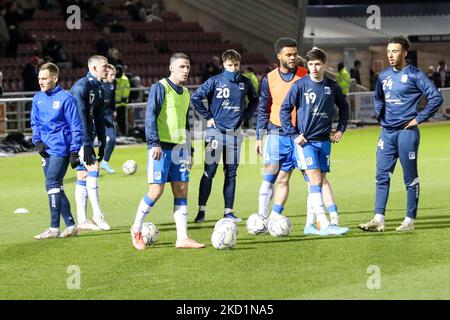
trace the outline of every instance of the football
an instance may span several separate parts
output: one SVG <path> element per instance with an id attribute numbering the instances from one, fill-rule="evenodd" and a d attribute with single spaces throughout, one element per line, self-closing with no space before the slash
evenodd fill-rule
<path id="1" fill-rule="evenodd" d="M 135 161 L 133 160 L 126 160 L 122 166 L 122 169 L 124 173 L 130 175 L 134 174 L 137 170 L 137 165 Z"/>
<path id="2" fill-rule="evenodd" d="M 291 229 L 291 223 L 289 219 L 285 216 L 282 216 L 276 219 L 269 219 L 268 226 L 268 230 L 271 235 L 275 237 L 289 236 Z"/>
<path id="3" fill-rule="evenodd" d="M 224 249 L 230 249 L 235 246 L 237 238 L 237 227 L 235 223 L 229 219 L 224 218 L 218 221 L 215 226 L 214 231 L 211 237 L 211 242 L 214 247 L 219 250 Z"/>
<path id="4" fill-rule="evenodd" d="M 146 245 L 150 245 L 158 241 L 160 233 L 158 229 L 153 223 L 149 222 L 145 223 L 144 222 L 142 229 L 142 233 L 143 239 L 146 244 Z"/>
<path id="5" fill-rule="evenodd" d="M 264 219 L 257 213 L 253 213 L 255 214 L 250 215 L 248 219 L 247 218 L 246 226 L 249 234 L 253 234 L 254 235 L 263 233 L 267 231 L 267 220 L 269 219 Z"/>

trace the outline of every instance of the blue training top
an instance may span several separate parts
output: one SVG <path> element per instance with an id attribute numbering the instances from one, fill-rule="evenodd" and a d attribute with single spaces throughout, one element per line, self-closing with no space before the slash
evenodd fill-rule
<path id="1" fill-rule="evenodd" d="M 233 73 L 226 71 L 218 75 L 212 77 L 202 84 L 192 95 L 191 101 L 197 111 L 207 120 L 214 118 L 216 128 L 223 132 L 227 130 L 236 130 L 241 126 L 242 122 L 250 119 L 257 107 L 258 101 L 258 96 L 250 80 L 239 73 L 234 79 Z M 202 101 L 206 96 L 209 106 L 208 110 L 204 105 Z M 248 99 L 248 105 L 246 108 L 246 96 Z"/>
<path id="2" fill-rule="evenodd" d="M 374 100 L 377 119 L 383 128 L 390 130 L 396 130 L 404 128 L 408 122 L 414 119 L 419 123 L 423 122 L 429 118 L 438 110 L 444 100 L 435 86 L 422 71 L 411 65 L 408 65 L 398 72 L 391 67 L 386 68 L 382 71 L 376 83 L 375 95 Z M 421 97 L 425 94 L 428 100 L 427 106 L 419 113 L 418 107 Z"/>
<path id="3" fill-rule="evenodd" d="M 54 89 L 46 92 L 39 92 L 34 95 L 32 105 L 31 117 L 32 139 L 33 144 L 39 141 L 43 142 L 48 148 L 46 152 L 51 155 L 62 157 L 66 157 L 71 153 L 76 153 L 81 149 L 83 133 L 82 125 L 74 99 L 70 94 L 57 85 Z"/>
<path id="4" fill-rule="evenodd" d="M 104 145 L 106 142 L 104 118 L 104 95 L 102 83 L 95 78 L 89 71 L 86 76 L 80 79 L 72 86 L 71 91 L 76 103 L 83 126 L 83 144 L 86 145 L 93 146 L 96 134 L 99 141 Z"/>
<path id="5" fill-rule="evenodd" d="M 343 132 L 345 131 L 349 117 L 349 106 L 344 95 L 336 82 L 326 77 L 320 82 L 313 81 L 310 76 L 307 76 L 295 82 L 292 86 L 281 107 L 280 114 L 280 118 L 283 130 L 286 134 L 292 136 L 295 140 L 301 133 L 308 141 L 321 141 L 328 140 L 332 129 L 332 123 L 335 112 L 335 105 L 338 105 L 339 119 L 338 125 L 336 130 Z M 291 112 L 295 106 L 297 112 L 296 127 L 293 127 L 291 121 Z"/>

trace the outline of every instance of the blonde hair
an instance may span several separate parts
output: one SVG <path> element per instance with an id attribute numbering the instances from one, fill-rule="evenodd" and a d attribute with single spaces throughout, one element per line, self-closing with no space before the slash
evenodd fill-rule
<path id="1" fill-rule="evenodd" d="M 59 69 L 56 64 L 49 62 L 48 63 L 44 63 L 44 64 L 40 66 L 39 71 L 48 70 L 49 72 L 50 73 L 54 75 L 59 75 Z"/>

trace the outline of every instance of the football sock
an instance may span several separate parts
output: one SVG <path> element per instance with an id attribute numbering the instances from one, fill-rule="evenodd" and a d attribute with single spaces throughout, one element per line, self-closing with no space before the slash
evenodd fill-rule
<path id="1" fill-rule="evenodd" d="M 316 224 L 316 216 L 311 205 L 310 197 L 308 195 L 307 202 L 307 214 L 306 225 Z M 308 185 L 309 187 L 309 184 Z"/>
<path id="2" fill-rule="evenodd" d="M 200 205 L 198 211 L 201 211 L 206 212 L 206 206 L 204 206 Z"/>
<path id="3" fill-rule="evenodd" d="M 325 214 L 325 212 L 322 197 L 322 189 L 320 185 L 310 185 L 308 199 L 309 202 L 312 210 L 316 216 L 316 223 L 318 224 L 317 229 L 323 229 L 328 227 L 329 223 L 329 222 Z"/>
<path id="4" fill-rule="evenodd" d="M 77 220 L 78 224 L 82 224 L 82 223 L 86 222 L 87 218 L 86 216 L 87 202 L 87 194 L 86 181 L 84 180 L 77 180 L 75 190 L 75 195 L 77 211 Z"/>
<path id="5" fill-rule="evenodd" d="M 381 223 L 384 224 L 384 220 L 385 216 L 382 214 L 375 214 L 374 220 L 376 220 L 376 221 Z"/>
<path id="6" fill-rule="evenodd" d="M 330 217 L 331 224 L 339 225 L 339 218 L 337 210 L 337 206 L 334 204 L 331 205 L 327 207 L 327 209 L 328 212 Z"/>
<path id="7" fill-rule="evenodd" d="M 93 211 L 93 215 L 96 216 L 103 216 L 102 212 L 101 211 L 99 203 L 98 190 L 98 180 L 99 172 L 95 171 L 88 171 L 87 175 L 86 184 L 87 191 L 88 195 Z"/>
<path id="8" fill-rule="evenodd" d="M 64 186 L 61 185 L 61 197 L 60 201 L 61 205 L 61 214 L 67 227 L 75 225 L 75 221 L 74 220 L 71 211 L 70 203 L 64 191 Z"/>
<path id="9" fill-rule="evenodd" d="M 272 209 L 270 217 L 272 219 L 278 219 L 282 217 L 282 212 L 284 211 L 284 207 L 278 204 L 274 204 L 272 207 Z"/>
<path id="10" fill-rule="evenodd" d="M 188 215 L 187 210 L 187 199 L 185 198 L 174 198 L 174 214 L 173 214 L 176 225 L 177 233 L 177 241 L 180 241 L 188 239 L 187 228 Z"/>
<path id="11" fill-rule="evenodd" d="M 233 211 L 233 209 L 227 208 L 225 208 L 224 212 L 224 216 L 225 215 L 229 213 L 232 213 Z"/>
<path id="12" fill-rule="evenodd" d="M 134 232 L 139 232 L 142 230 L 142 226 L 144 222 L 146 216 L 149 214 L 155 203 L 155 201 L 151 199 L 148 195 L 145 195 L 142 200 L 141 200 L 136 214 L 135 221 L 132 228 Z"/>
<path id="13" fill-rule="evenodd" d="M 405 217 L 404 222 L 404 223 L 408 224 L 412 224 L 414 223 L 414 219 L 413 219 L 409 217 Z"/>
<path id="14" fill-rule="evenodd" d="M 50 210 L 51 214 L 51 227 L 55 228 L 59 228 L 60 224 L 60 197 L 61 199 L 60 192 L 61 192 L 60 188 L 53 188 L 48 190 L 48 194 Z"/>
<path id="15" fill-rule="evenodd" d="M 258 212 L 261 217 L 267 218 L 268 216 L 269 207 L 270 201 L 273 195 L 274 185 L 274 183 L 269 181 L 264 180 L 261 185 L 259 192 L 259 208 Z"/>

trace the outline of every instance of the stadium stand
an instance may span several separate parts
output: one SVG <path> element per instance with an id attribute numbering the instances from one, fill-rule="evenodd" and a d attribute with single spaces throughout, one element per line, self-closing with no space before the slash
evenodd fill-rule
<path id="1" fill-rule="evenodd" d="M 225 49 L 234 48 L 241 52 L 246 53 L 241 43 L 222 42 L 220 33 L 214 32 L 205 32 L 197 22 L 186 22 L 182 20 L 178 13 L 170 11 L 161 11 L 161 21 L 153 20 L 152 22 L 134 21 L 123 5 L 125 1 L 108 1 L 107 4 L 110 8 L 112 14 L 120 23 L 126 31 L 121 33 L 105 32 L 97 28 L 92 20 L 83 19 L 81 30 L 69 30 L 66 25 L 66 20 L 61 11 L 51 10 L 36 10 L 32 20 L 21 22 L 25 43 L 19 43 L 17 57 L 0 59 L 0 68 L 4 76 L 4 91 L 22 91 L 23 85 L 21 75 L 22 66 L 29 61 L 32 56 L 42 55 L 42 48 L 51 36 L 62 44 L 61 53 L 68 61 L 68 67 L 62 70 L 60 82 L 65 89 L 69 89 L 75 81 L 86 73 L 85 63 L 88 57 L 96 52 L 96 42 L 102 35 L 111 46 L 119 50 L 121 62 L 127 66 L 127 72 L 140 76 L 144 86 L 148 86 L 167 73 L 167 62 L 170 54 L 177 51 L 183 51 L 191 57 L 192 69 L 188 85 L 199 84 L 201 80 L 201 74 L 206 63 L 210 61 L 212 56 L 221 54 Z M 262 54 L 244 55 L 243 65 L 249 64 L 253 66 L 257 74 L 262 75 L 266 70 L 268 63 Z M 153 1 L 141 1 L 145 6 L 151 7 Z"/>

